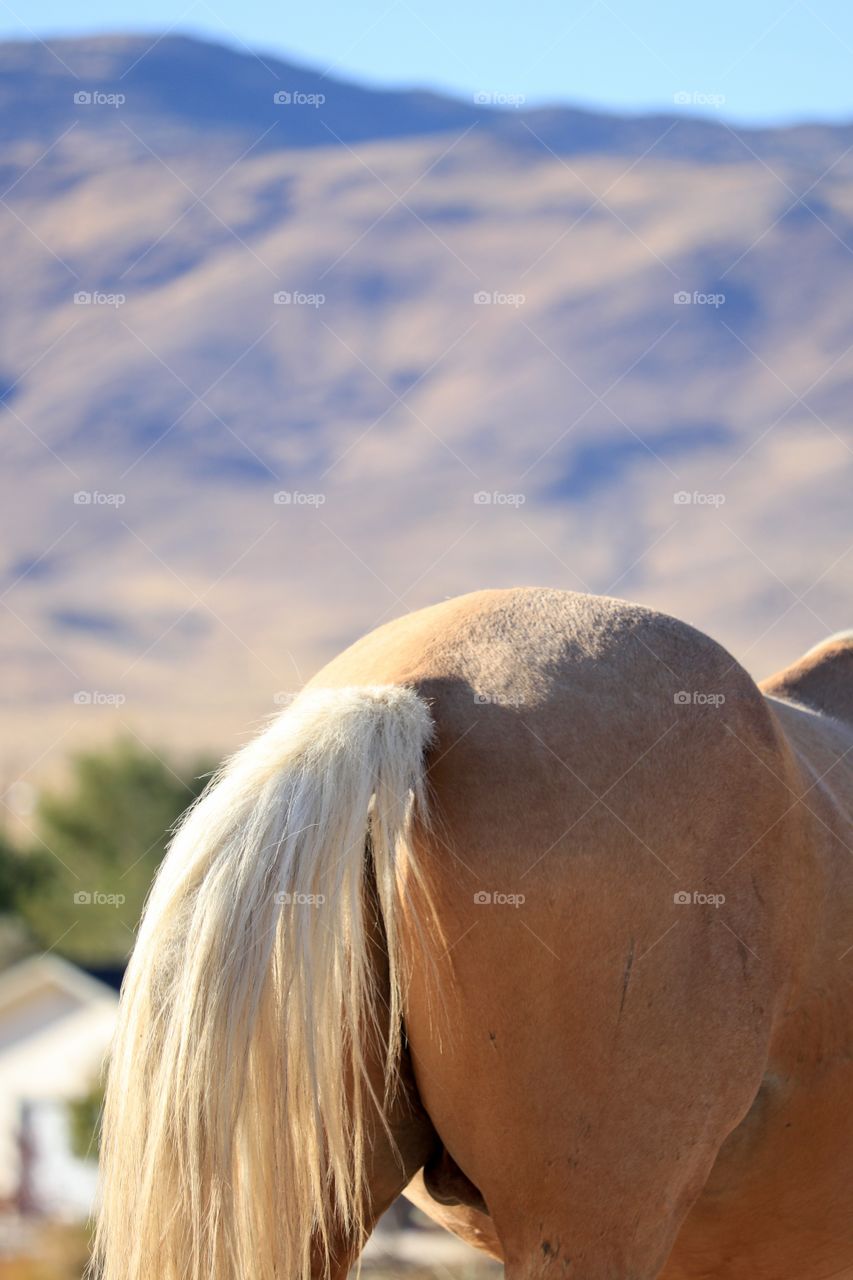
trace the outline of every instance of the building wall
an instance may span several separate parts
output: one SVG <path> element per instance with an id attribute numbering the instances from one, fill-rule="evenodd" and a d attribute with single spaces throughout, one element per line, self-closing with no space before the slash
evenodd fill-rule
<path id="1" fill-rule="evenodd" d="M 33 1007 L 50 1013 L 40 1025 L 28 1025 L 25 1037 L 12 1043 L 6 1035 L 9 1023 L 0 1015 L 0 1051 L 0 1199 L 13 1198 L 17 1191 L 20 1168 L 18 1141 L 21 1104 L 68 1100 L 84 1095 L 98 1079 L 115 1024 L 118 1000 L 106 993 L 103 999 L 93 998 L 91 1002 L 55 1017 L 56 1002 L 33 1000 Z M 20 1026 L 20 1014 L 14 1016 Z"/>

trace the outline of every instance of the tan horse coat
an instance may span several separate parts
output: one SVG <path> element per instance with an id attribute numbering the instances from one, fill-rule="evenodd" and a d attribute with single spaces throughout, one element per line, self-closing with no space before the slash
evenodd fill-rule
<path id="1" fill-rule="evenodd" d="M 414 1087 L 430 1120 L 399 1122 L 411 1174 L 426 1160 L 436 1203 L 419 1173 L 408 1194 L 439 1221 L 501 1258 L 510 1277 L 818 1280 L 853 1275 L 853 905 L 850 837 L 853 812 L 853 639 L 833 641 L 759 688 L 720 646 L 681 622 L 621 602 L 550 591 L 480 592 L 403 618 L 368 636 L 322 670 L 313 684 L 407 683 L 429 699 L 439 734 L 428 776 L 442 838 L 423 852 L 447 944 L 432 980 L 422 962 L 414 964 L 406 1020 Z M 390 1159 L 382 1205 L 406 1180 Z"/>
<path id="2" fill-rule="evenodd" d="M 503 1261 L 510 1280 L 851 1280 L 853 1276 L 853 982 L 853 636 L 834 638 L 761 687 L 717 643 L 679 621 L 624 602 L 541 589 L 479 592 L 405 617 L 367 636 L 322 670 L 305 693 L 229 765 L 184 823 L 157 878 L 127 977 L 107 1099 L 99 1254 L 105 1280 L 288 1280 L 343 1279 L 377 1217 L 403 1189 L 438 1220 Z"/>

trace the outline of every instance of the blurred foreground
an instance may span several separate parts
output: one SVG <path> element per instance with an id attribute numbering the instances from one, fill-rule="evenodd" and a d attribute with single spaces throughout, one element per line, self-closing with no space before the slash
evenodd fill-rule
<path id="1" fill-rule="evenodd" d="M 361 1274 L 371 1280 L 394 1280 L 402 1275 L 411 1280 L 484 1280 L 503 1275 L 501 1267 L 480 1255 L 447 1233 L 436 1229 L 415 1226 L 400 1230 L 377 1229 L 362 1259 Z M 0 1219 L 0 1280 L 81 1280 L 88 1260 L 88 1230 L 80 1225 L 41 1223 L 29 1224 L 16 1220 L 14 1227 Z"/>

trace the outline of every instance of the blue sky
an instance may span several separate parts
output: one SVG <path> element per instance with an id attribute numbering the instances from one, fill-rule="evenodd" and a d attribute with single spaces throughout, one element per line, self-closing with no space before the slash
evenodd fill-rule
<path id="1" fill-rule="evenodd" d="M 405 0 L 309 0 L 287 4 L 261 0 L 73 0 L 0 0 L 0 31 L 7 38 L 120 30 L 189 32 L 277 53 L 362 82 L 429 86 L 466 96 L 479 92 L 522 97 L 528 104 L 567 101 L 625 110 L 671 108 L 676 94 L 686 94 L 693 109 L 750 122 L 853 118 L 853 0 L 715 0 L 715 4 L 670 0 Z"/>

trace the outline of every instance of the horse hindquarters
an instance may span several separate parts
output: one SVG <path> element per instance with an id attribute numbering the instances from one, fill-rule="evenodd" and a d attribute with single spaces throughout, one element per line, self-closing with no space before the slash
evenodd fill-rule
<path id="1" fill-rule="evenodd" d="M 807 868 L 794 869 L 795 819 L 784 817 L 791 797 L 772 773 L 787 768 L 756 689 L 735 671 L 727 726 L 673 721 L 651 722 L 630 738 L 616 723 L 578 750 L 570 735 L 574 709 L 560 701 L 519 718 L 498 707 L 437 697 L 438 753 L 455 744 L 431 775 L 432 801 L 445 844 L 419 858 L 448 941 L 434 981 L 415 967 L 407 1004 L 407 1029 L 419 1094 L 442 1141 L 485 1200 L 512 1280 L 651 1280 L 661 1274 L 688 1212 L 700 1194 L 722 1145 L 748 1111 L 759 1088 L 785 986 L 785 964 L 797 955 L 796 921 L 785 917 L 781 894 L 796 894 Z"/>

